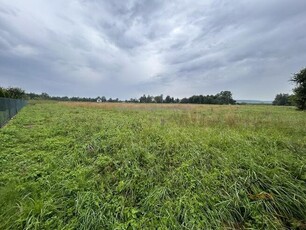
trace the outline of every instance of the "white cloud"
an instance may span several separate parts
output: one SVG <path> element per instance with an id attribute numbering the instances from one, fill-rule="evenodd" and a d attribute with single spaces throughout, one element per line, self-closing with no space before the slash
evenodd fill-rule
<path id="1" fill-rule="evenodd" d="M 288 92 L 292 86 L 287 81 L 291 74 L 304 66 L 305 55 L 300 50 L 306 46 L 306 36 L 304 32 L 306 25 L 306 2 L 302 0 L 291 1 L 287 0 L 259 1 L 254 0 L 229 2 L 224 0 L 210 1 L 184 1 L 132 0 L 126 1 L 60 0 L 50 1 L 30 0 L 26 1 L 16 0 L 5 1 L 0 0 L 0 81 L 4 84 L 15 84 L 29 91 L 45 91 L 51 94 L 61 94 L 87 96 L 105 95 L 109 97 L 119 97 L 123 98 L 136 97 L 143 93 L 152 94 L 162 93 L 180 97 L 198 93 L 212 94 L 222 90 L 232 90 L 235 98 L 272 99 L 277 92 Z M 37 78 L 47 80 L 48 84 L 37 84 Z M 266 82 L 277 82 L 277 84 L 267 86 Z"/>

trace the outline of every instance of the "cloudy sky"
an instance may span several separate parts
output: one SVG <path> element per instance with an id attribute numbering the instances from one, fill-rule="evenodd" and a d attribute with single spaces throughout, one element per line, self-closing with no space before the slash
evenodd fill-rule
<path id="1" fill-rule="evenodd" d="M 18 86 L 29 92 L 46 92 L 51 95 L 86 96 L 94 97 L 101 95 L 126 99 L 144 94 L 156 95 L 161 94 L 182 97 L 198 94 L 214 94 L 224 90 L 231 90 L 235 99 L 249 99 L 272 100 L 277 92 L 290 93 L 293 86 L 288 79 L 306 65 L 306 0 L 168 0 L 51 0 L 0 0 L 0 86 Z"/>

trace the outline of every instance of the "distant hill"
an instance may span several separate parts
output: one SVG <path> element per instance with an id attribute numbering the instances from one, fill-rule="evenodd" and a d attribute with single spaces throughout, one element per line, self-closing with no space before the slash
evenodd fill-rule
<path id="1" fill-rule="evenodd" d="M 237 103 L 241 103 L 252 104 L 272 104 L 272 101 L 268 101 L 254 100 L 236 100 Z"/>

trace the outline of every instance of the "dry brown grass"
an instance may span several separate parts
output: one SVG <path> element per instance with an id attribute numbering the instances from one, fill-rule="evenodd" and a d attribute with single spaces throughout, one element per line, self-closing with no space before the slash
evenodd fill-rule
<path id="1" fill-rule="evenodd" d="M 183 125 L 188 125 L 193 124 L 199 126 L 213 126 L 217 124 L 224 124 L 231 127 L 235 127 L 237 124 L 237 122 L 241 122 L 241 117 L 239 114 L 240 106 L 228 105 L 210 105 L 188 104 L 171 104 L 139 103 L 114 103 L 78 102 L 58 102 L 61 104 L 70 107 L 79 108 L 77 107 L 85 108 L 89 108 L 109 110 L 143 110 L 147 111 L 166 110 L 170 112 L 169 116 L 163 118 L 166 122 L 173 121 L 177 122 Z"/>
<path id="2" fill-rule="evenodd" d="M 212 105 L 187 104 L 167 104 L 145 103 L 112 103 L 104 102 L 106 103 L 86 102 L 58 102 L 61 104 L 71 107 L 84 107 L 93 108 L 114 109 L 118 108 L 121 109 L 146 109 L 150 110 L 155 109 L 162 109 L 195 110 L 202 110 L 200 109 L 210 110 L 211 112 L 225 110 L 227 111 L 232 110 L 236 110 L 237 106 Z"/>
<path id="3" fill-rule="evenodd" d="M 104 102 L 106 103 L 86 102 L 60 102 L 63 104 L 68 106 L 77 107 L 88 107 L 95 108 L 112 109 L 116 108 L 133 109 L 193 109 L 197 107 L 197 105 L 193 105 L 187 104 L 184 105 L 180 104 L 156 104 L 152 103 L 148 104 L 142 103 L 112 103 Z"/>

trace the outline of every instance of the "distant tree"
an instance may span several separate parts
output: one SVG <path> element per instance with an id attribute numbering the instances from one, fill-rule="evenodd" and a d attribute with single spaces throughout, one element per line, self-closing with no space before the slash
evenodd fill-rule
<path id="1" fill-rule="evenodd" d="M 148 95 L 146 99 L 146 103 L 152 103 L 153 102 L 153 98 L 155 97 Z"/>
<path id="2" fill-rule="evenodd" d="M 26 99 L 32 99 L 34 98 L 30 98 L 33 97 L 36 95 L 34 93 L 26 93 Z"/>
<path id="3" fill-rule="evenodd" d="M 221 91 L 220 93 L 216 95 L 217 97 L 218 104 L 235 104 L 235 102 L 232 98 L 232 93 L 229 91 Z"/>
<path id="4" fill-rule="evenodd" d="M 41 92 L 41 99 L 46 100 L 50 99 L 50 97 L 47 93 L 43 92 L 42 94 Z"/>
<path id="5" fill-rule="evenodd" d="M 164 101 L 166 103 L 171 103 L 175 100 L 172 98 L 168 95 L 167 95 Z"/>
<path id="6" fill-rule="evenodd" d="M 7 97 L 7 93 L 5 88 L 0 87 L 0 97 Z"/>
<path id="7" fill-rule="evenodd" d="M 182 98 L 180 101 L 180 103 L 189 103 L 189 99 L 185 97 L 186 98 Z"/>
<path id="8" fill-rule="evenodd" d="M 9 87 L 11 88 L 7 88 L 6 91 L 6 96 L 10 98 L 16 99 L 20 99 L 25 98 L 26 94 L 25 96 L 25 91 L 20 88 Z"/>
<path id="9" fill-rule="evenodd" d="M 170 98 L 171 98 L 168 94 L 163 101 L 165 103 L 170 103 Z"/>
<path id="10" fill-rule="evenodd" d="M 142 103 L 146 103 L 146 100 L 147 98 L 145 94 L 139 98 L 139 102 Z"/>
<path id="11" fill-rule="evenodd" d="M 289 94 L 285 94 L 279 93 L 281 94 L 277 94 L 273 102 L 271 103 L 274 105 L 281 105 L 286 106 L 291 105 L 290 95 Z"/>
<path id="12" fill-rule="evenodd" d="M 156 96 L 154 97 L 154 101 L 157 103 L 163 103 L 163 94 L 159 95 L 161 96 Z"/>
<path id="13" fill-rule="evenodd" d="M 127 102 L 136 103 L 140 102 L 139 101 L 138 99 L 134 98 L 129 98 L 131 99 Z"/>
<path id="14" fill-rule="evenodd" d="M 139 98 L 139 102 L 142 103 L 152 103 L 154 99 L 154 97 L 149 95 L 147 97 L 145 94 Z"/>
<path id="15" fill-rule="evenodd" d="M 295 101 L 296 105 L 299 109 L 304 110 L 306 109 L 306 68 L 303 69 L 299 71 L 301 72 L 294 74 L 294 75 L 291 79 L 291 81 L 295 82 L 296 86 L 293 91 L 294 91 L 295 95 Z"/>
<path id="16" fill-rule="evenodd" d="M 191 96 L 188 100 L 190 104 L 191 103 L 198 104 L 199 102 L 199 97 L 196 95 Z"/>
<path id="17" fill-rule="evenodd" d="M 200 95 L 194 95 L 188 98 L 184 98 L 179 102 L 184 103 L 203 104 L 235 104 L 236 102 L 232 97 L 232 93 L 229 91 L 221 91 L 221 92 L 215 95 L 206 95 L 208 96 Z"/>
<path id="18" fill-rule="evenodd" d="M 102 96 L 101 99 L 102 102 L 106 102 L 107 100 L 105 96 Z"/>

